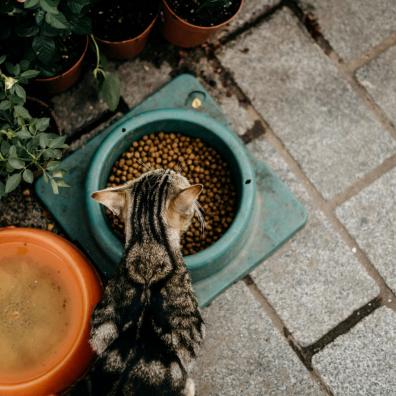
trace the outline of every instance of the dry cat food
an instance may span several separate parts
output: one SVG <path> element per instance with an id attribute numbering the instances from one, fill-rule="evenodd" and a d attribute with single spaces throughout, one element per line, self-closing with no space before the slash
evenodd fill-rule
<path id="1" fill-rule="evenodd" d="M 205 224 L 205 229 L 203 233 L 198 219 L 194 217 L 192 224 L 182 239 L 182 251 L 185 256 L 197 253 L 209 246 L 219 239 L 232 223 L 236 210 L 237 203 L 235 186 L 232 182 L 229 166 L 213 148 L 203 143 L 201 139 L 187 136 L 177 133 L 169 133 L 159 132 L 144 136 L 133 143 L 129 150 L 124 153 L 114 165 L 108 183 L 109 187 L 117 186 L 138 177 L 145 172 L 145 168 L 160 168 L 179 170 L 188 179 L 191 184 L 201 183 L 204 187 L 199 199 L 204 214 Z M 122 221 L 108 212 L 113 227 L 119 236 L 123 234 L 123 226 Z"/>

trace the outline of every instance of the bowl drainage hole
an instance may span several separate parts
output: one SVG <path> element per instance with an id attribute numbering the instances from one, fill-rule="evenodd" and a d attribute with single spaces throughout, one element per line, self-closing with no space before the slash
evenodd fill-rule
<path id="1" fill-rule="evenodd" d="M 245 184 L 250 184 L 251 183 L 251 179 L 249 179 L 245 181 Z"/>

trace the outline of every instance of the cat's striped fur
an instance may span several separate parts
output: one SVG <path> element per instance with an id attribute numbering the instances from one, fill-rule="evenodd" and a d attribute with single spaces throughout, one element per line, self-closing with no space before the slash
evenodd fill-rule
<path id="1" fill-rule="evenodd" d="M 113 189 L 105 189 L 92 196 L 124 219 L 126 232 L 125 254 L 115 277 L 111 279 L 105 289 L 103 298 L 95 310 L 92 318 L 91 345 L 99 356 L 88 374 L 69 391 L 67 395 L 96 396 L 106 395 L 151 396 L 194 396 L 194 383 L 188 376 L 189 365 L 195 357 L 197 349 L 203 338 L 204 326 L 192 288 L 191 281 L 180 251 L 180 235 L 188 226 L 195 211 L 195 201 L 203 186 L 190 186 L 184 177 L 172 171 L 156 170 L 148 172 L 132 183 Z"/>

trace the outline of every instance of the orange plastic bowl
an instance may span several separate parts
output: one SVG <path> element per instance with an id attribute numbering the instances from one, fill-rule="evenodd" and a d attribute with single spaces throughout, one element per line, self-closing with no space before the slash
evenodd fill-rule
<path id="1" fill-rule="evenodd" d="M 68 297 L 68 318 L 65 333 L 60 342 L 47 354 L 40 355 L 40 364 L 13 371 L 3 362 L 3 366 L 0 365 L 0 396 L 47 396 L 62 391 L 68 387 L 85 372 L 93 356 L 93 352 L 88 343 L 89 328 L 91 314 L 101 295 L 101 285 L 98 276 L 88 261 L 78 249 L 66 240 L 50 232 L 26 228 L 10 228 L 0 228 L 0 264 L 4 269 L 16 260 L 28 266 L 36 263 L 57 276 L 57 285 L 61 284 Z M 16 319 L 19 320 L 17 310 L 16 312 Z"/>

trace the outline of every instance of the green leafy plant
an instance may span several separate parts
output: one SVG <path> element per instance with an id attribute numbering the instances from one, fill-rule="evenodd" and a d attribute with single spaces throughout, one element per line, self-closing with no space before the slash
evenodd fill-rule
<path id="1" fill-rule="evenodd" d="M 82 53 L 87 37 L 91 33 L 92 27 L 89 9 L 95 0 L 29 0 L 18 2 L 14 0 L 5 0 L 0 3 L 0 53 L 7 54 L 8 59 L 18 64 L 22 61 L 28 61 L 31 68 L 40 72 L 40 77 L 51 77 L 62 72 L 73 64 Z M 108 71 L 106 67 L 106 62 L 99 49 L 92 35 L 91 36 L 97 60 L 93 73 L 96 80 L 99 95 L 107 104 L 112 111 L 117 108 L 120 96 L 120 83 L 116 74 Z"/>
<path id="2" fill-rule="evenodd" d="M 38 118 L 32 117 L 26 107 L 26 91 L 21 85 L 27 83 L 29 79 L 37 76 L 39 72 L 28 68 L 29 64 L 25 61 L 15 65 L 5 61 L 5 56 L 0 56 L 0 198 L 16 189 L 23 180 L 27 183 L 32 183 L 36 175 L 43 174 L 46 181 L 50 183 L 54 194 L 58 193 L 60 187 L 68 187 L 63 178 L 65 173 L 60 167 L 60 161 L 64 149 L 68 147 L 65 143 L 65 136 L 60 136 L 56 133 L 48 132 L 50 122 L 50 118 Z"/>
<path id="3" fill-rule="evenodd" d="M 110 110 L 114 111 L 117 107 L 119 102 L 120 96 L 120 83 L 119 79 L 117 75 L 106 70 L 107 62 L 105 58 L 100 52 L 99 48 L 95 39 L 93 35 L 91 35 L 91 40 L 94 47 L 95 52 L 96 56 L 96 65 L 93 71 L 93 75 L 97 83 L 99 95 L 106 103 Z"/>
<path id="4" fill-rule="evenodd" d="M 82 53 L 86 40 L 92 29 L 91 18 L 89 10 L 95 0 L 27 0 L 19 3 L 14 0 L 5 0 L 0 6 L 0 53 L 4 53 L 14 62 L 18 64 L 23 60 L 29 62 L 29 67 L 40 72 L 40 77 L 51 77 L 62 72 L 73 64 Z M 120 82 L 117 75 L 109 71 L 106 65 L 106 61 L 101 53 L 92 35 L 91 39 L 95 52 L 97 62 L 93 70 L 93 74 L 97 83 L 98 93 L 112 111 L 117 108 L 120 96 Z"/>
<path id="5" fill-rule="evenodd" d="M 18 62 L 22 59 L 28 60 L 32 68 L 39 70 L 42 77 L 49 77 L 59 73 L 71 62 L 80 55 L 87 36 L 91 30 L 91 20 L 88 14 L 88 7 L 92 0 L 28 0 L 21 2 L 6 0 L 5 4 L 0 6 L 1 20 L 1 37 L 4 49 L 12 61 Z M 9 45 L 15 42 L 19 45 Z"/>

